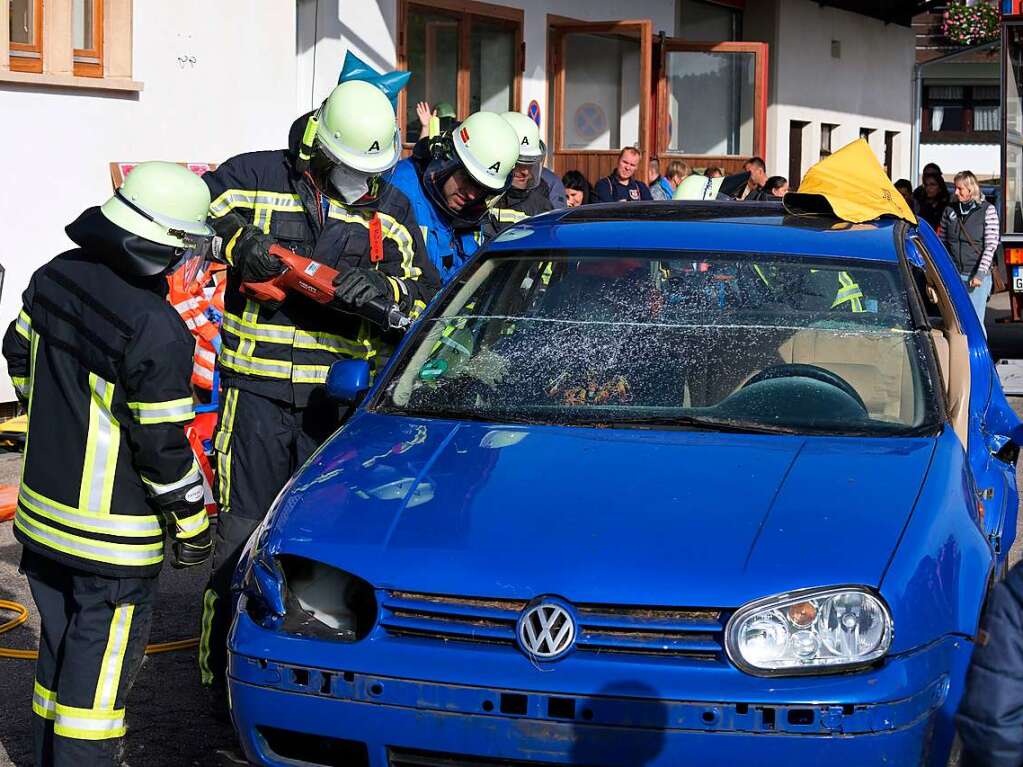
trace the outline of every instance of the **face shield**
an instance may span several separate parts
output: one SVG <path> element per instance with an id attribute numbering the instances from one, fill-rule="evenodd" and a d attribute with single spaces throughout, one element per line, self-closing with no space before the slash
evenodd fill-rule
<path id="1" fill-rule="evenodd" d="M 511 174 L 511 187 L 523 190 L 531 190 L 539 186 L 546 156 L 546 148 L 542 140 L 539 145 L 540 154 L 520 154 L 517 162 Z"/>
<path id="2" fill-rule="evenodd" d="M 431 159 L 423 175 L 424 186 L 432 203 L 450 218 L 455 228 L 473 228 L 480 222 L 500 196 L 505 192 L 507 187 L 497 190 L 486 188 L 474 179 L 464 168 L 456 156 Z"/>
<path id="3" fill-rule="evenodd" d="M 147 208 L 129 199 L 119 189 L 114 192 L 118 200 L 136 213 L 166 229 L 166 233 L 172 238 L 178 241 L 173 250 L 176 259 L 168 263 L 169 271 L 186 270 L 184 284 L 189 285 L 203 269 L 209 260 L 214 257 L 214 231 L 206 223 L 175 218 Z"/>

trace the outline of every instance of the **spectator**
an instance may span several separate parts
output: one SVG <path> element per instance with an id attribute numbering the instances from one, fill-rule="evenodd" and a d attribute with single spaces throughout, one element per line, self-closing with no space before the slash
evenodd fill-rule
<path id="1" fill-rule="evenodd" d="M 750 174 L 745 188 L 736 199 L 762 199 L 761 195 L 754 195 L 754 193 L 762 190 L 768 178 L 766 171 L 766 165 L 763 159 L 759 157 L 754 157 L 744 163 L 743 169 Z"/>
<path id="2" fill-rule="evenodd" d="M 895 188 L 899 191 L 914 214 L 918 213 L 918 206 L 914 197 L 914 191 L 911 182 L 907 179 L 900 179 L 894 183 Z"/>
<path id="3" fill-rule="evenodd" d="M 983 327 L 987 301 L 992 291 L 991 265 L 999 242 L 999 221 L 994 206 L 984 199 L 975 175 L 969 171 L 963 171 L 955 175 L 955 199 L 944 211 L 941 221 L 940 236 L 967 287 L 971 301 Z"/>
<path id="4" fill-rule="evenodd" d="M 923 201 L 925 197 L 925 184 L 927 176 L 937 176 L 943 180 L 943 174 L 939 166 L 935 163 L 926 163 L 921 172 L 921 184 L 914 190 L 913 195 L 919 206 Z"/>
<path id="5" fill-rule="evenodd" d="M 715 178 L 724 177 L 724 170 L 719 166 L 708 166 L 704 171 L 703 175 L 707 178 Z"/>
<path id="6" fill-rule="evenodd" d="M 651 196 L 654 200 L 667 200 L 671 199 L 674 192 L 674 188 L 666 178 L 660 174 L 660 166 L 658 158 L 651 158 L 648 164 L 648 183 Z"/>
<path id="7" fill-rule="evenodd" d="M 555 210 L 562 209 L 568 206 L 566 198 L 566 191 L 561 179 L 549 168 L 543 167 L 541 174 L 541 181 L 547 184 L 549 191 L 548 198 Z"/>
<path id="8" fill-rule="evenodd" d="M 627 147 L 621 150 L 616 168 L 611 174 L 600 179 L 594 187 L 593 194 L 595 201 L 602 202 L 625 201 L 652 200 L 652 196 L 647 185 L 635 179 L 634 175 L 640 159 L 640 151 L 633 147 Z"/>
<path id="9" fill-rule="evenodd" d="M 770 200 L 773 198 L 782 198 L 789 190 L 789 185 L 788 181 L 785 177 L 777 176 L 771 176 L 765 183 L 762 191 L 764 193 L 761 199 Z"/>
<path id="10" fill-rule="evenodd" d="M 671 192 L 667 199 L 673 198 L 674 192 L 685 178 L 691 175 L 691 170 L 689 165 L 683 161 L 679 160 L 674 160 L 668 164 L 665 175 L 668 183 L 671 187 Z"/>
<path id="11" fill-rule="evenodd" d="M 561 178 L 565 189 L 567 202 L 567 207 L 576 207 L 587 204 L 591 201 L 591 187 L 588 181 L 581 172 L 574 170 L 570 170 Z"/>
<path id="12" fill-rule="evenodd" d="M 936 175 L 931 174 L 924 176 L 923 187 L 924 193 L 922 198 L 918 198 L 918 216 L 926 221 L 937 231 L 941 224 L 943 214 L 950 201 L 948 190 L 943 177 Z"/>

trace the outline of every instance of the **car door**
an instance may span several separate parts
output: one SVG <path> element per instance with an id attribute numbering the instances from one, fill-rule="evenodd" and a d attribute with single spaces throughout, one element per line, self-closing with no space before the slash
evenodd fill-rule
<path id="1" fill-rule="evenodd" d="M 985 530 L 1000 564 L 1006 564 L 1009 549 L 1015 539 L 1018 504 L 1015 469 L 1018 447 L 1023 437 L 1023 427 L 1006 399 L 989 353 L 983 327 L 972 306 L 966 288 L 945 249 L 931 228 L 924 226 L 916 230 L 909 230 L 907 248 L 916 248 L 941 281 L 956 315 L 955 321 L 967 339 L 970 379 L 967 454 Z"/>

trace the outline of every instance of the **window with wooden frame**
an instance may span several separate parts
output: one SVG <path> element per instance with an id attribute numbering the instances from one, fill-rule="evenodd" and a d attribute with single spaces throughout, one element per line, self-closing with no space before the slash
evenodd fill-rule
<path id="1" fill-rule="evenodd" d="M 479 110 L 500 112 L 520 109 L 521 81 L 523 66 L 523 10 L 465 0 L 432 0 L 428 3 L 399 0 L 398 68 L 413 72 L 410 82 L 399 98 L 398 116 L 406 146 L 413 145 L 420 135 L 421 127 L 416 105 L 424 101 L 441 117 L 452 116 L 460 120 Z"/>
<path id="2" fill-rule="evenodd" d="M 924 89 L 922 120 L 922 140 L 926 142 L 954 141 L 959 142 L 997 142 L 1001 124 L 1000 89 L 998 83 L 978 85 L 943 83 L 939 84 L 927 84 Z"/>
<path id="3" fill-rule="evenodd" d="M 43 64 L 42 55 L 43 0 L 9 0 L 9 47 L 10 67 L 11 71 L 41 73 Z"/>
<path id="4" fill-rule="evenodd" d="M 75 76 L 103 77 L 103 0 L 73 0 L 72 32 L 73 40 L 73 72 Z"/>

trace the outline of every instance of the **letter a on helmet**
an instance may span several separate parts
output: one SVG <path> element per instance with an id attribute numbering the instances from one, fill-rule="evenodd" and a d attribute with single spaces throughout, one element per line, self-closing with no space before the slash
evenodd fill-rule
<path id="1" fill-rule="evenodd" d="M 369 174 L 379 174 L 394 166 L 400 157 L 400 138 L 394 111 L 388 98 L 381 90 L 367 82 L 354 80 L 336 86 L 316 114 L 316 144 L 332 162 Z"/>
<path id="2" fill-rule="evenodd" d="M 500 191 L 506 186 L 509 173 L 516 163 L 519 153 L 519 138 L 512 126 L 498 114 L 490 112 L 479 112 L 471 115 L 463 122 L 452 141 L 455 153 L 465 169 L 475 180 L 486 188 Z"/>

